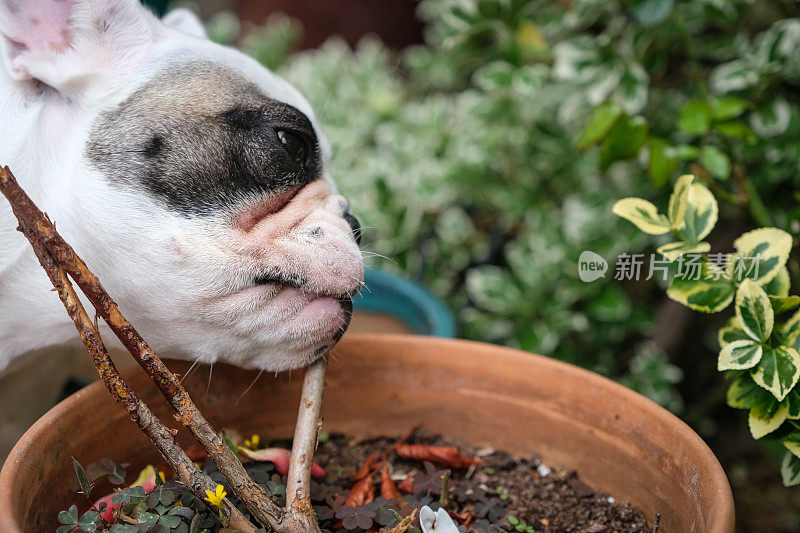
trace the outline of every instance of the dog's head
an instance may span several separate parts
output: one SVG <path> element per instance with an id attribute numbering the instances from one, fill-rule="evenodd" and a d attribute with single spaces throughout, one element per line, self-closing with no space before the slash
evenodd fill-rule
<path id="1" fill-rule="evenodd" d="M 356 240 L 360 228 L 325 170 L 330 151 L 308 103 L 292 86 L 238 51 L 215 44 L 205 38 L 200 22 L 186 11 L 175 12 L 160 22 L 134 0 L 0 0 L 4 63 L 15 83 L 26 86 L 23 105 L 38 113 L 34 139 L 41 150 L 42 187 L 60 192 L 62 201 L 44 201 L 49 215 L 117 300 L 122 310 L 158 351 L 210 361 L 223 360 L 240 366 L 278 371 L 307 365 L 339 338 L 349 319 L 351 298 L 361 286 L 363 264 Z"/>

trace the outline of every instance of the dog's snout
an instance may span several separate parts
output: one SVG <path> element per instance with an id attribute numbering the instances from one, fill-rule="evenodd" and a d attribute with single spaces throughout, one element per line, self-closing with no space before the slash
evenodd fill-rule
<path id="1" fill-rule="evenodd" d="M 357 218 L 348 212 L 345 212 L 343 217 L 350 227 L 357 244 L 360 245 L 361 241 L 361 235 L 362 235 L 360 223 L 358 222 Z"/>

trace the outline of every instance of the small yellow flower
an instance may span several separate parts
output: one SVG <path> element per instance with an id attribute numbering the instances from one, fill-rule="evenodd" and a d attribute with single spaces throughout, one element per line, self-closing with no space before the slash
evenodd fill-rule
<path id="1" fill-rule="evenodd" d="M 245 439 L 244 443 L 246 447 L 251 449 L 254 450 L 258 449 L 258 448 L 260 441 L 260 436 L 257 434 L 253 434 L 251 438 L 249 439 Z"/>
<path id="2" fill-rule="evenodd" d="M 205 499 L 212 505 L 216 507 L 221 509 L 223 500 L 227 494 L 222 484 L 218 484 L 216 488 L 216 493 L 209 490 L 206 490 L 207 497 Z"/>
<path id="3" fill-rule="evenodd" d="M 159 471 L 158 474 L 159 478 L 160 476 L 161 481 L 165 483 L 166 481 L 165 477 L 165 473 L 163 471 Z"/>

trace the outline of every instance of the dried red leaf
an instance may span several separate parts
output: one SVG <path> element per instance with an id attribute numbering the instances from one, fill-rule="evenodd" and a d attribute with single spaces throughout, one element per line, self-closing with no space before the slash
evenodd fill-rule
<path id="1" fill-rule="evenodd" d="M 451 517 L 452 517 L 462 525 L 467 526 L 471 523 L 474 517 L 470 511 L 466 511 L 460 514 L 450 512 Z"/>
<path id="2" fill-rule="evenodd" d="M 402 498 L 389 472 L 387 465 L 384 463 L 380 473 L 380 492 L 381 496 L 387 499 L 396 499 L 400 505 L 402 502 Z"/>
<path id="3" fill-rule="evenodd" d="M 440 447 L 416 444 L 399 444 L 394 447 L 400 457 L 422 461 L 428 461 L 443 467 L 450 468 L 465 468 L 482 462 L 478 459 L 472 459 L 462 456 L 455 447 Z"/>
<path id="4" fill-rule="evenodd" d="M 354 477 L 355 480 L 360 480 L 368 476 L 372 472 L 375 465 L 379 458 L 380 457 L 378 453 L 371 453 L 365 460 L 361 465 L 355 474 Z"/>
<path id="5" fill-rule="evenodd" d="M 252 450 L 243 447 L 239 447 L 239 453 L 253 460 L 260 461 L 268 461 L 273 463 L 277 471 L 282 475 L 288 475 L 290 465 L 291 451 L 287 449 L 277 448 L 268 448 L 256 450 Z M 325 470 L 316 463 L 312 463 L 311 472 L 311 477 L 324 477 L 326 474 Z"/>
<path id="6" fill-rule="evenodd" d="M 408 475 L 398 486 L 398 488 L 402 493 L 407 494 L 413 494 L 415 490 L 415 486 L 413 482 L 413 475 Z"/>
<path id="7" fill-rule="evenodd" d="M 373 501 L 374 497 L 374 486 L 372 480 L 372 475 L 368 475 L 361 479 L 352 487 L 344 504 L 345 507 L 354 507 L 360 505 L 364 505 Z"/>

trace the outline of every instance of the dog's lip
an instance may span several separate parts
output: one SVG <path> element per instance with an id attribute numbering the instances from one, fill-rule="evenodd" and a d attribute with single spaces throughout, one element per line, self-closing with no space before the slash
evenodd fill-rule
<path id="1" fill-rule="evenodd" d="M 267 199 L 256 207 L 238 216 L 236 223 L 239 228 L 245 232 L 249 232 L 263 219 L 284 209 L 301 190 L 305 185 L 299 185 L 287 190 L 279 193 Z"/>
<path id="2" fill-rule="evenodd" d="M 265 286 L 269 285 L 279 287 L 281 290 L 291 288 L 320 297 L 330 297 L 338 299 L 341 303 L 346 300 L 350 300 L 359 292 L 360 288 L 355 288 L 352 293 L 335 293 L 313 290 L 309 290 L 307 281 L 301 278 L 293 277 L 280 273 L 265 273 L 255 277 L 253 281 L 253 286 Z"/>
<path id="3" fill-rule="evenodd" d="M 299 278 L 293 278 L 279 273 L 277 274 L 263 274 L 256 277 L 253 281 L 254 285 L 274 285 L 303 290 L 306 283 L 305 281 Z"/>

